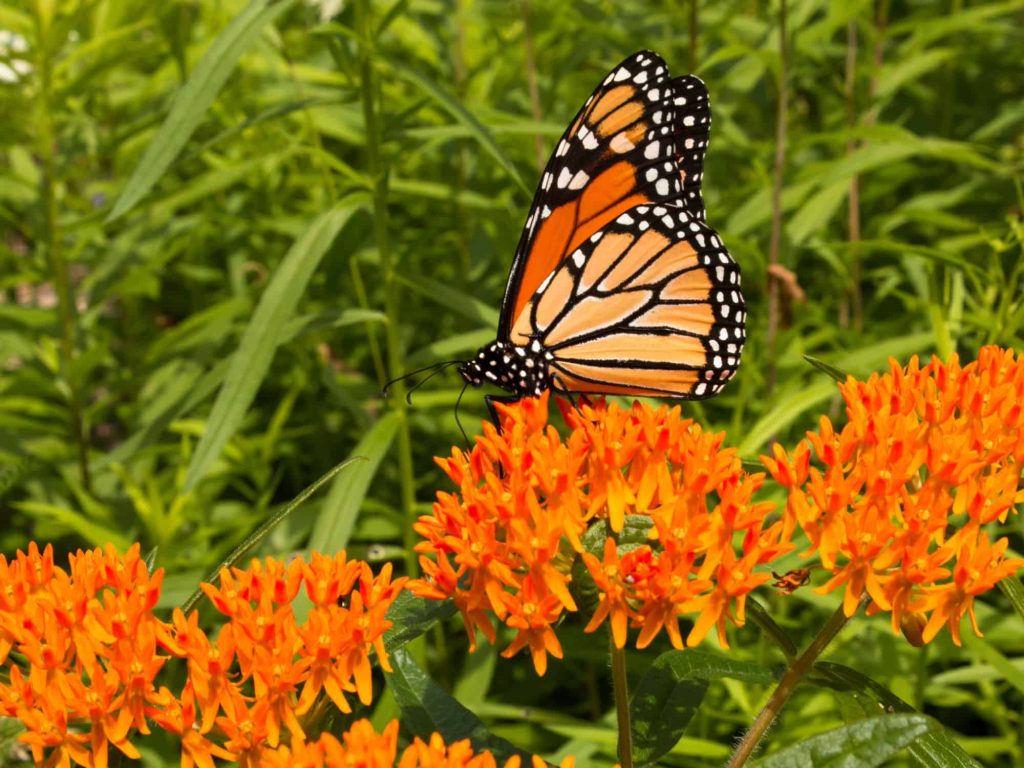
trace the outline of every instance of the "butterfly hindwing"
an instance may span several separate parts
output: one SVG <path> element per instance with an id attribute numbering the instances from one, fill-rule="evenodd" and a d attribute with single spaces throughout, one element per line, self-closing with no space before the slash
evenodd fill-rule
<path id="1" fill-rule="evenodd" d="M 683 204 L 643 204 L 621 214 L 573 250 L 530 299 L 512 332 L 514 336 L 537 339 L 551 355 L 551 380 L 556 389 L 578 392 L 700 398 L 714 395 L 735 372 L 744 340 L 745 305 L 740 290 L 740 272 L 716 233 Z"/>

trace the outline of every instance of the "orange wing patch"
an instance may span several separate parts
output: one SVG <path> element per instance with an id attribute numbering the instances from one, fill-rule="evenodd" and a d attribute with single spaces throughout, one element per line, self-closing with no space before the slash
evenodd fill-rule
<path id="1" fill-rule="evenodd" d="M 610 382 L 608 369 L 603 367 L 576 363 L 559 364 L 559 384 L 568 391 L 581 393 L 679 397 L 691 392 L 700 382 L 701 376 L 698 370 L 668 370 L 645 368 L 640 366 L 618 368 L 615 373 L 624 383 Z"/>
<path id="2" fill-rule="evenodd" d="M 600 331 L 608 327 L 620 326 L 634 317 L 648 305 L 652 298 L 652 292 L 636 290 L 618 293 L 607 296 L 587 296 L 577 302 L 569 303 L 566 311 L 558 320 L 557 324 L 545 335 L 545 345 L 556 346 L 573 338 Z"/>

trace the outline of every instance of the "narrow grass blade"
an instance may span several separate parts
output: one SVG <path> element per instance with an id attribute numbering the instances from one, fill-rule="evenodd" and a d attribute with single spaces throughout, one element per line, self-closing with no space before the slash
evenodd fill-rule
<path id="1" fill-rule="evenodd" d="M 1014 577 L 1009 577 L 998 582 L 998 586 L 1003 593 L 1010 601 L 1019 616 L 1024 617 L 1024 586 L 1018 578 Z"/>
<path id="2" fill-rule="evenodd" d="M 822 381 L 809 385 L 798 392 L 780 393 L 776 404 L 749 429 L 738 447 L 741 456 L 751 456 L 766 445 L 772 437 L 781 433 L 796 419 L 822 402 L 837 394 L 835 383 L 831 381 Z"/>
<path id="3" fill-rule="evenodd" d="M 267 0 L 252 0 L 227 26 L 209 47 L 174 100 L 167 118 L 151 141 L 108 217 L 107 222 L 117 219 L 135 206 L 157 182 L 187 142 L 244 52 L 266 25 L 276 18 L 291 5 L 291 0 L 282 0 L 268 6 Z"/>
<path id="4" fill-rule="evenodd" d="M 205 580 L 208 583 L 216 583 L 222 568 L 236 566 L 243 557 L 267 537 L 272 530 L 322 487 L 344 469 L 360 459 L 359 457 L 351 457 L 338 464 L 319 478 L 282 509 L 275 513 L 237 546 L 211 573 Z M 198 587 L 180 607 L 186 615 L 195 607 L 202 595 L 202 591 Z"/>
<path id="5" fill-rule="evenodd" d="M 206 473 L 240 423 L 268 370 L 284 329 L 316 268 L 342 228 L 361 203 L 362 196 L 350 196 L 315 219 L 287 253 L 262 296 L 243 334 L 211 412 L 204 433 L 198 443 L 188 468 L 184 488 L 185 492 L 189 492 Z"/>
<path id="6" fill-rule="evenodd" d="M 512 162 L 496 142 L 488 129 L 470 112 L 451 95 L 442 89 L 435 83 L 414 70 L 394 62 L 387 62 L 388 66 L 400 77 L 418 88 L 433 100 L 453 117 L 468 128 L 472 136 L 498 163 L 515 183 L 529 196 L 533 191 L 527 187 Z"/>
<path id="7" fill-rule="evenodd" d="M 110 542 L 118 551 L 126 551 L 132 541 L 121 531 L 90 519 L 79 511 L 53 503 L 30 500 L 13 502 L 11 506 L 27 514 L 56 526 L 73 532 L 93 546 L 101 546 Z"/>
<path id="8" fill-rule="evenodd" d="M 372 426 L 352 450 L 352 456 L 360 456 L 366 460 L 356 470 L 341 477 L 333 484 L 323 505 L 310 536 L 309 550 L 330 553 L 340 551 L 347 546 L 358 512 L 367 493 L 371 482 L 380 464 L 387 452 L 397 432 L 399 421 L 394 412 L 385 415 Z"/>
<path id="9" fill-rule="evenodd" d="M 811 365 L 828 375 L 835 381 L 841 383 L 846 381 L 848 374 L 841 370 L 819 359 L 809 355 L 803 355 L 804 359 Z"/>

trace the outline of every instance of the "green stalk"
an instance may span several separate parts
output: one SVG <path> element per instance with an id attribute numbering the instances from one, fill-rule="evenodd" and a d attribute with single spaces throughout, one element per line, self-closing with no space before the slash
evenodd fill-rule
<path id="1" fill-rule="evenodd" d="M 633 744 L 629 703 L 629 697 L 625 657 L 625 648 L 621 649 L 616 646 L 609 622 L 609 637 L 612 669 L 613 691 L 616 709 L 618 729 L 618 757 L 621 768 L 633 768 Z"/>
<path id="2" fill-rule="evenodd" d="M 42 238 L 48 258 L 57 296 L 58 324 L 61 375 L 68 388 L 69 424 L 77 455 L 81 484 L 86 491 L 91 491 L 91 478 L 88 460 L 88 444 L 80 392 L 73 369 L 75 354 L 75 311 L 68 265 L 63 252 L 57 198 L 57 141 L 52 108 L 52 71 L 50 31 L 53 8 L 48 2 L 37 2 L 34 17 L 37 46 L 36 70 L 39 80 L 36 108 L 36 127 L 38 139 L 38 153 L 42 166 L 41 191 L 43 206 L 43 227 Z"/>
<path id="3" fill-rule="evenodd" d="M 775 350 L 781 321 L 780 286 L 772 271 L 780 262 L 782 230 L 782 206 L 781 202 L 786 155 L 788 84 L 787 0 L 780 0 L 778 16 L 779 32 L 779 55 L 780 59 L 773 180 L 771 199 L 771 230 L 767 263 L 768 270 L 767 279 L 767 318 L 765 334 L 768 352 L 767 381 L 769 394 L 774 391 L 776 381 Z"/>
<path id="4" fill-rule="evenodd" d="M 360 37 L 361 94 L 365 125 L 368 174 L 371 180 L 374 233 L 381 267 L 385 312 L 388 320 L 386 333 L 388 369 L 392 378 L 401 375 L 403 366 L 400 332 L 400 307 L 395 267 L 393 262 L 389 238 L 387 172 L 382 157 L 381 147 L 383 139 L 379 108 L 379 84 L 373 62 L 375 33 L 369 0 L 361 0 L 356 7 Z M 404 381 L 394 381 L 391 402 L 399 421 L 397 437 L 398 441 L 401 505 L 408 524 L 404 528 L 403 541 L 405 552 L 406 572 L 411 576 L 417 573 L 417 560 L 414 552 L 415 536 L 412 526 L 415 519 L 415 491 L 410 431 L 408 423 Z"/>
<path id="5" fill-rule="evenodd" d="M 696 74 L 698 62 L 699 26 L 698 4 L 697 0 L 689 0 L 689 35 L 688 58 L 688 71 Z"/>
<path id="6" fill-rule="evenodd" d="M 801 680 L 805 677 L 823 651 L 847 623 L 849 619 L 840 605 L 808 647 L 788 668 L 763 709 L 758 715 L 728 762 L 725 768 L 739 768 L 745 764 L 759 746 L 760 742 Z M 861 606 L 866 602 L 862 597 Z"/>

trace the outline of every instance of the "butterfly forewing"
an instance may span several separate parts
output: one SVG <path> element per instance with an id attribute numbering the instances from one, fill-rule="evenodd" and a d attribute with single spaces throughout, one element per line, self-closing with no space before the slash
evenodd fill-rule
<path id="1" fill-rule="evenodd" d="M 575 117 L 555 149 L 545 169 L 518 246 L 502 306 L 498 337 L 522 344 L 525 340 L 509 337 L 513 326 L 531 297 L 571 251 L 617 216 L 640 204 L 677 201 L 683 191 L 684 180 L 677 157 L 676 133 L 683 123 L 676 106 L 675 85 L 662 58 L 651 52 L 643 51 L 633 55 L 611 71 Z M 688 101 L 698 106 L 699 99 L 687 97 Z M 705 118 L 703 114 L 694 116 L 696 123 Z"/>
<path id="2" fill-rule="evenodd" d="M 552 354 L 551 375 L 555 387 L 566 391 L 699 398 L 715 394 L 736 371 L 744 339 L 745 306 L 740 289 L 739 271 L 717 234 L 683 205 L 644 204 L 623 213 L 576 248 L 530 300 L 512 333 L 536 339 Z"/>
<path id="3" fill-rule="evenodd" d="M 676 115 L 673 136 L 676 158 L 682 181 L 681 201 L 688 211 L 701 220 L 705 220 L 705 211 L 701 188 L 705 155 L 709 141 L 711 118 L 710 104 L 706 87 L 700 79 L 692 75 L 685 75 L 672 80 L 673 90 L 673 104 L 676 110 Z"/>

